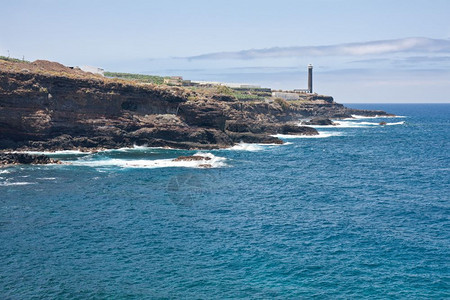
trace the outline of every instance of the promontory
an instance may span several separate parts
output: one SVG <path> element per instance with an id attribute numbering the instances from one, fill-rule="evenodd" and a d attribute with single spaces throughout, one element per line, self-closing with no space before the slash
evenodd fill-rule
<path id="1" fill-rule="evenodd" d="M 353 110 L 335 102 L 332 97 L 315 94 L 305 94 L 293 101 L 273 97 L 270 91 L 248 88 L 234 89 L 224 86 L 179 86 L 151 83 L 136 79 L 111 78 L 65 66 L 59 63 L 40 60 L 32 62 L 25 62 L 0 59 L 0 151 L 92 149 L 119 148 L 140 145 L 193 149 L 208 149 L 229 147 L 239 142 L 256 143 L 283 143 L 274 134 L 294 134 L 313 135 L 318 134 L 314 128 L 298 125 L 300 119 L 327 118 L 347 118 L 354 114 L 370 116 L 387 114 L 381 111 Z"/>

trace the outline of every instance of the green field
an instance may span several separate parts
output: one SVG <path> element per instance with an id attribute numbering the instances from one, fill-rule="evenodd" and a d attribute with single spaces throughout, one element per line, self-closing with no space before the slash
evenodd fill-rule
<path id="1" fill-rule="evenodd" d="M 157 84 L 163 84 L 164 80 L 164 77 L 151 75 L 136 74 L 130 73 L 109 72 L 104 72 L 104 76 L 114 78 L 118 78 L 122 79 L 133 80 L 141 82 Z"/>

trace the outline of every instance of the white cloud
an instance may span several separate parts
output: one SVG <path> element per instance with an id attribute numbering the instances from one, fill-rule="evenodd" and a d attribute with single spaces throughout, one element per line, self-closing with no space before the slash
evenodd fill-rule
<path id="1" fill-rule="evenodd" d="M 364 82 L 361 86 L 368 87 L 384 87 L 388 86 L 397 88 L 408 87 L 410 88 L 419 86 L 423 87 L 428 86 L 426 87 L 441 86 L 450 86 L 450 80 L 443 79 L 439 80 L 435 78 L 427 79 L 427 80 L 423 79 L 403 80 L 396 79 L 384 80 L 373 80 Z"/>
<path id="2" fill-rule="evenodd" d="M 232 52 L 224 52 L 212 53 L 195 56 L 187 57 L 188 59 L 193 60 L 208 59 L 213 60 L 226 59 L 245 60 L 267 58 L 294 57 L 307 56 L 356 56 L 373 55 L 408 52 L 411 53 L 450 53 L 450 40 L 423 38 L 405 38 L 401 39 L 378 41 L 374 41 L 359 43 L 342 44 L 322 46 L 281 47 L 277 47 L 264 49 L 255 49 Z"/>

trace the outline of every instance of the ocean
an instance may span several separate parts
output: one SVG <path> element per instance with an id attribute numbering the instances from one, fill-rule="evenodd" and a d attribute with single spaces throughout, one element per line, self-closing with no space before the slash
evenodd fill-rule
<path id="1" fill-rule="evenodd" d="M 16 166 L 0 169 L 0 299 L 175 299 L 272 298 L 375 299 L 379 298 L 428 299 L 450 299 L 450 189 L 450 104 L 348 104 L 351 108 L 380 109 L 400 116 L 396 118 L 360 118 L 338 121 L 339 127 L 316 126 L 320 133 L 317 137 L 279 136 L 288 143 L 281 145 L 262 145 L 240 144 L 230 149 L 203 151 L 193 151 L 140 147 L 85 154 L 74 151 L 58 152 L 50 155 L 71 164 L 34 166 Z M 173 158 L 198 153 L 209 156 L 212 168 L 199 168 L 201 162 L 172 162 Z"/>

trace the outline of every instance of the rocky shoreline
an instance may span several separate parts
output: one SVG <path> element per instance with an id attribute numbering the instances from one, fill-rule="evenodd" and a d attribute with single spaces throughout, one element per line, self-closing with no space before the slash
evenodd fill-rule
<path id="1" fill-rule="evenodd" d="M 0 151 L 6 152 L 17 151 L 39 151 L 112 149 L 140 145 L 186 149 L 214 149 L 230 147 L 240 142 L 282 144 L 281 140 L 273 136 L 277 134 L 318 135 L 318 131 L 311 127 L 298 125 L 300 119 L 327 118 L 331 119 L 348 118 L 355 114 L 367 116 L 391 116 L 385 112 L 349 109 L 335 102 L 328 96 L 312 95 L 304 102 L 281 105 L 276 102 L 252 101 L 240 101 L 226 94 L 215 93 L 211 94 L 203 90 L 148 84 L 123 80 L 106 78 L 66 67 L 58 63 L 43 61 L 28 63 L 9 62 L 0 60 Z"/>
<path id="2" fill-rule="evenodd" d="M 1 153 L 0 151 L 0 166 L 4 166 L 22 164 L 58 164 L 62 163 L 58 160 L 52 159 L 45 155 L 35 155 L 24 153 Z"/>

